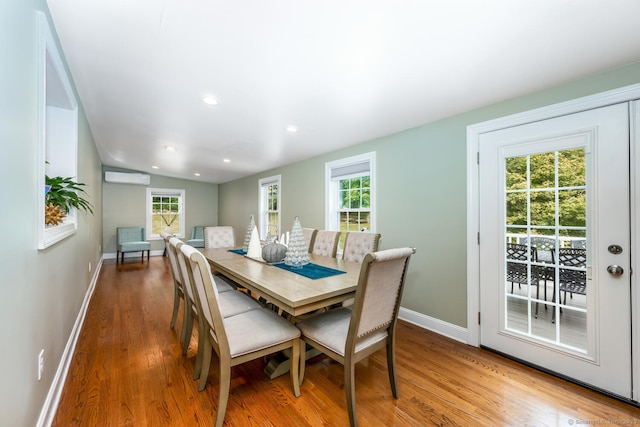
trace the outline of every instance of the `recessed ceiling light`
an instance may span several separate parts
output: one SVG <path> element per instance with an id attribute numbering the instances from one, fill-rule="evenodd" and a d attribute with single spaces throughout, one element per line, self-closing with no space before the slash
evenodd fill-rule
<path id="1" fill-rule="evenodd" d="M 197 172 L 195 173 L 194 174 L 194 175 L 199 177 L 200 175 L 201 174 Z"/>
<path id="2" fill-rule="evenodd" d="M 152 168 L 155 169 L 159 169 L 159 166 L 155 165 L 152 165 Z"/>
<path id="3" fill-rule="evenodd" d="M 204 96 L 202 99 L 203 102 L 208 105 L 217 105 L 218 103 L 218 101 L 212 96 Z"/>
<path id="4" fill-rule="evenodd" d="M 176 151 L 176 148 L 171 146 L 165 146 L 165 149 L 169 151 Z"/>
<path id="5" fill-rule="evenodd" d="M 226 158 L 222 160 L 224 161 L 222 162 L 229 163 L 232 161 L 230 159 Z"/>
<path id="6" fill-rule="evenodd" d="M 286 127 L 286 130 L 291 133 L 295 133 L 299 130 L 298 129 L 297 127 L 293 125 L 290 125 Z"/>

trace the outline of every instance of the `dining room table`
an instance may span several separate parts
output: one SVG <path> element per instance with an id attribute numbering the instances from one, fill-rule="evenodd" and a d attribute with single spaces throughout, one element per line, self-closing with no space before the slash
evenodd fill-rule
<path id="1" fill-rule="evenodd" d="M 310 263 L 302 267 L 292 268 L 280 263 L 271 264 L 245 256 L 241 250 L 225 248 L 201 249 L 209 263 L 213 274 L 220 274 L 227 277 L 256 295 L 278 307 L 293 317 L 302 315 L 352 299 L 355 295 L 361 264 L 350 262 L 334 258 L 309 254 Z M 321 273 L 324 277 L 309 278 L 303 274 L 312 269 Z"/>
<path id="2" fill-rule="evenodd" d="M 261 259 L 249 258 L 241 249 L 221 248 L 200 248 L 210 265 L 213 275 L 223 275 L 248 290 L 250 294 L 272 307 L 278 307 L 282 315 L 294 323 L 302 317 L 319 310 L 353 299 L 357 287 L 361 264 L 330 257 L 309 254 L 310 263 L 302 267 L 294 268 L 281 263 L 268 263 Z M 272 379 L 289 372 L 288 354 L 279 353 L 270 359 L 264 370 L 266 375 Z M 319 354 L 317 351 L 307 351 L 307 359 Z"/>

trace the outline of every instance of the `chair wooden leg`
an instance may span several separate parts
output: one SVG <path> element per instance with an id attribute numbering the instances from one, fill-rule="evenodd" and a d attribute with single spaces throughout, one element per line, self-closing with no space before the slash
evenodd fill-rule
<path id="1" fill-rule="evenodd" d="M 116 262 L 118 265 L 120 254 L 120 253 L 121 252 L 117 251 Z"/>
<path id="2" fill-rule="evenodd" d="M 219 395 L 218 402 L 218 407 L 217 409 L 215 427 L 222 427 L 224 423 L 224 419 L 227 405 L 230 387 L 230 372 L 231 370 L 230 361 L 226 360 L 224 361 L 222 359 L 219 361 L 220 371 Z"/>
<path id="3" fill-rule="evenodd" d="M 206 322 L 202 316 L 198 316 L 198 346 L 197 353 L 196 362 L 193 379 L 195 380 L 199 378 L 201 374 L 202 368 L 202 362 L 204 350 L 207 345 L 208 345 L 207 340 L 206 330 L 208 329 Z"/>
<path id="4" fill-rule="evenodd" d="M 170 328 L 174 328 L 178 313 L 179 309 L 180 302 L 181 296 L 181 292 L 178 286 L 174 286 L 174 306 L 171 320 L 170 324 Z"/>
<path id="5" fill-rule="evenodd" d="M 199 393 L 205 389 L 208 376 L 208 373 L 211 361 L 212 351 L 212 347 L 209 343 L 203 348 L 202 361 L 202 367 L 201 369 L 198 389 Z"/>
<path id="6" fill-rule="evenodd" d="M 183 343 L 183 349 L 182 354 L 186 356 L 192 335 L 193 325 L 193 314 L 191 309 L 187 308 L 188 302 L 185 306 L 186 323 L 183 326 L 183 334 L 184 338 Z"/>
<path id="7" fill-rule="evenodd" d="M 290 358 L 290 374 L 292 383 L 292 387 L 294 392 L 295 397 L 300 397 L 300 378 L 299 374 L 301 361 L 300 356 L 301 350 L 300 339 L 296 337 L 293 342 Z"/>
<path id="8" fill-rule="evenodd" d="M 306 359 L 306 343 L 304 340 L 300 339 L 300 358 L 299 379 L 299 385 L 302 385 L 304 380 L 305 371 Z"/>
<path id="9" fill-rule="evenodd" d="M 347 406 L 350 422 L 350 427 L 356 427 L 358 424 L 356 412 L 355 389 L 355 368 L 354 363 L 350 360 L 345 360 L 344 368 L 345 372 L 345 385 L 344 385 L 346 394 Z"/>
<path id="10" fill-rule="evenodd" d="M 399 395 L 397 385 L 397 379 L 395 365 L 395 352 L 394 347 L 393 338 L 390 337 L 386 348 L 387 354 L 387 358 L 388 372 L 392 394 L 394 398 L 398 398 Z"/>

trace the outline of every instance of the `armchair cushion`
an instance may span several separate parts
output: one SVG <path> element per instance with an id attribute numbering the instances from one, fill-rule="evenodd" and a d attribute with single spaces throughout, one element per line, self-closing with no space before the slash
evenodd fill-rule
<path id="1" fill-rule="evenodd" d="M 204 248 L 205 244 L 204 243 L 204 226 L 194 226 L 192 230 L 192 234 L 191 239 L 187 240 L 186 244 L 196 248 Z"/>

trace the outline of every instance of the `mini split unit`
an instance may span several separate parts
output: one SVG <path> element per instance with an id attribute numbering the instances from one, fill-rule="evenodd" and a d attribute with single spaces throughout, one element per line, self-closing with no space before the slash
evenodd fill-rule
<path id="1" fill-rule="evenodd" d="M 145 185 L 150 185 L 150 176 L 145 174 L 137 173 L 124 173 L 120 172 L 106 171 L 105 174 L 105 182 L 112 183 L 128 184 Z"/>

